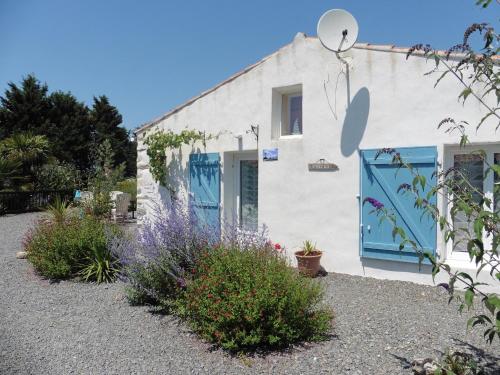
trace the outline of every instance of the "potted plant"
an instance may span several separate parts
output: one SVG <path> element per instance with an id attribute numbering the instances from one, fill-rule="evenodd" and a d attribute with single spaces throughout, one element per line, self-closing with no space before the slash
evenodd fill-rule
<path id="1" fill-rule="evenodd" d="M 300 251 L 295 252 L 296 257 L 299 271 L 304 274 L 313 277 L 317 275 L 320 270 L 320 260 L 323 252 L 316 249 L 316 245 L 311 242 L 313 241 L 305 240 Z"/>

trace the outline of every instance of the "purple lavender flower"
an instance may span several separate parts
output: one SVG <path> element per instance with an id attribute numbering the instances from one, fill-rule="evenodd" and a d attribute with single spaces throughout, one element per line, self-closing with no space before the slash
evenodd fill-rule
<path id="1" fill-rule="evenodd" d="M 363 205 L 367 202 L 371 204 L 375 209 L 379 210 L 383 208 L 384 206 L 382 203 L 374 198 L 370 197 L 366 197 L 363 201 Z"/>

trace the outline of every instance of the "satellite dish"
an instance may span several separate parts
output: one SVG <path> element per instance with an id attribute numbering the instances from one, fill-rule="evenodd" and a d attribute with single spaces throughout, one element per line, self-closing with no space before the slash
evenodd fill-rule
<path id="1" fill-rule="evenodd" d="M 318 21 L 317 32 L 319 39 L 326 48 L 335 52 L 342 52 L 346 51 L 352 47 L 356 41 L 358 36 L 358 25 L 356 19 L 347 11 L 340 9 L 333 9 L 324 13 Z"/>

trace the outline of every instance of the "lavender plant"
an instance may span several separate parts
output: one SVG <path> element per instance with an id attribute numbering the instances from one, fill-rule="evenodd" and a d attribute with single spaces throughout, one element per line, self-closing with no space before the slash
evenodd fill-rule
<path id="1" fill-rule="evenodd" d="M 154 203 L 151 218 L 145 221 L 141 229 L 136 235 L 125 238 L 115 238 L 110 243 L 113 253 L 117 254 L 123 267 L 122 277 L 128 284 L 126 290 L 129 301 L 133 304 L 145 304 L 158 305 L 168 310 L 172 307 L 172 303 L 185 287 L 193 272 L 200 255 L 204 251 L 223 243 L 243 250 L 263 246 L 267 243 L 267 232 L 265 228 L 260 233 L 248 233 L 240 231 L 234 225 L 224 224 L 221 237 L 219 230 L 206 225 L 202 225 L 202 221 L 194 214 L 193 210 L 183 205 L 179 201 L 175 201 L 168 207 Z"/>

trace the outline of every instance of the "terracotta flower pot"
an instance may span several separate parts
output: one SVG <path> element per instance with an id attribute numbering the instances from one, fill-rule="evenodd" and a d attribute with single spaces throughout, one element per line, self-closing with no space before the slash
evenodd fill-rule
<path id="1" fill-rule="evenodd" d="M 304 251 L 296 251 L 295 254 L 298 265 L 299 272 L 311 277 L 315 277 L 320 270 L 320 260 L 323 252 L 317 250 L 312 252 L 308 255 L 304 255 Z"/>

